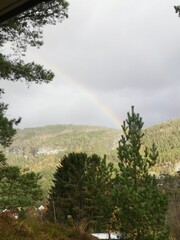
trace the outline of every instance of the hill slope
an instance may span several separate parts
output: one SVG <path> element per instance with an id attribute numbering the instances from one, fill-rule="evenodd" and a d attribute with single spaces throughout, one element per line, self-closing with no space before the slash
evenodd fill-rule
<path id="1" fill-rule="evenodd" d="M 180 161 L 180 119 L 176 119 L 159 124 L 145 130 L 144 143 L 148 146 L 154 142 L 158 148 L 159 154 L 158 163 L 157 163 L 159 166 L 159 170 L 165 172 L 171 172 L 171 171 L 180 169 L 179 165 Z"/>
<path id="2" fill-rule="evenodd" d="M 85 152 L 89 154 L 95 153 L 101 156 L 107 155 L 109 160 L 114 161 L 114 158 L 118 141 L 120 137 L 120 132 L 115 129 L 112 129 L 100 127 L 85 126 L 63 125 L 56 125 L 54 126 L 48 126 L 44 127 L 19 130 L 15 136 L 13 144 L 6 150 L 6 154 L 8 158 L 8 162 L 14 165 L 18 165 L 23 168 L 27 168 L 31 169 L 36 172 L 41 172 L 43 176 L 42 180 L 45 185 L 44 187 L 47 189 L 51 183 L 48 179 L 51 179 L 56 167 L 59 163 L 61 158 L 66 154 L 73 151 L 78 152 Z"/>
<path id="3" fill-rule="evenodd" d="M 31 128 L 18 131 L 13 143 L 8 151 L 28 156 L 36 156 L 42 154 L 48 154 L 48 155 L 67 152 L 76 151 L 85 151 L 89 153 L 97 152 L 99 154 L 104 154 L 105 149 L 109 152 L 112 148 L 116 146 L 117 139 L 119 138 L 120 134 L 116 129 L 112 129 L 100 127 L 85 126 L 63 125 L 56 125 L 52 126 L 48 126 L 39 128 Z"/>
<path id="4" fill-rule="evenodd" d="M 120 138 L 121 130 L 100 127 L 86 126 L 62 125 L 55 125 L 53 126 L 49 126 L 37 128 L 33 128 L 18 130 L 13 143 L 6 151 L 9 163 L 21 166 L 23 168 L 29 168 L 36 172 L 41 172 L 43 176 L 42 180 L 44 188 L 47 190 L 51 184 L 52 177 L 56 167 L 63 155 L 73 151 L 79 152 L 81 151 L 90 154 L 95 153 L 101 156 L 105 154 L 107 155 L 107 160 L 117 164 L 117 153 L 116 149 L 118 145 L 118 141 Z M 145 135 L 142 143 L 149 147 L 154 141 L 157 146 L 160 154 L 157 166 L 152 171 L 158 171 L 169 172 L 175 169 L 175 164 L 180 163 L 180 119 L 169 121 L 144 130 Z"/>

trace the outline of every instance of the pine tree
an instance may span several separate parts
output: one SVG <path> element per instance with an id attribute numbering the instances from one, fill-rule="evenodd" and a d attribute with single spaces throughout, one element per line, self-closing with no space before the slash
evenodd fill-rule
<path id="1" fill-rule="evenodd" d="M 119 188 L 117 191 L 117 208 L 118 206 L 117 216 L 120 226 L 120 231 L 127 240 L 165 240 L 169 239 L 167 230 L 165 224 L 165 215 L 167 210 L 168 202 L 167 196 L 158 189 L 157 179 L 153 176 L 149 174 L 149 169 L 156 164 L 158 154 L 156 146 L 153 144 L 149 150 L 142 145 L 143 132 L 142 131 L 143 125 L 142 118 L 134 112 L 134 107 L 132 107 L 131 113 L 127 113 L 127 119 L 123 123 L 122 127 L 123 133 L 119 142 L 118 152 L 119 164 L 119 176 L 118 174 Z"/>
<path id="2" fill-rule="evenodd" d="M 6 112 L 8 108 L 8 105 L 3 103 L 0 103 L 0 146 L 6 148 L 4 147 L 8 147 L 12 142 L 12 139 L 16 132 L 16 130 L 14 127 L 14 125 L 17 125 L 20 121 L 22 119 L 8 119 L 6 116 Z M 0 168 L 6 165 L 6 159 L 4 154 L 1 150 L 0 152 Z M 0 100 L 1 98 L 1 94 L 4 93 L 1 89 L 0 91 Z"/>
<path id="3" fill-rule="evenodd" d="M 33 206 L 37 201 L 42 200 L 42 198 L 43 194 L 39 183 L 38 182 L 41 177 L 40 176 L 40 175 L 33 172 L 25 171 L 21 171 L 20 167 L 14 166 L 9 166 L 7 165 L 0 168 L 0 209 L 16 209 L 19 207 L 26 207 Z"/>
<path id="4" fill-rule="evenodd" d="M 16 82 L 24 80 L 28 85 L 33 82 L 36 83 L 48 83 L 53 79 L 54 73 L 50 70 L 46 70 L 42 65 L 31 62 L 27 63 L 24 57 L 28 46 L 33 47 L 39 47 L 43 45 L 42 37 L 43 37 L 42 27 L 48 24 L 56 24 L 56 22 L 61 21 L 68 16 L 67 13 L 68 3 L 64 0 L 53 0 L 47 2 L 45 1 L 31 9 L 24 12 L 7 21 L 0 24 L 0 79 L 3 80 Z M 39 175 L 32 172 L 30 172 L 23 174 L 18 167 L 11 167 L 7 165 L 4 153 L 0 150 L 0 203 L 1 207 L 6 206 L 16 206 L 20 204 L 23 206 L 31 204 L 34 199 L 39 199 L 42 193 L 37 182 L 39 179 Z M 4 102 L 0 102 L 0 146 L 7 147 L 11 144 L 13 136 L 16 132 L 15 126 L 20 122 L 20 119 L 8 119 L 5 114 L 8 106 Z M 0 88 L 0 101 L 5 90 Z"/>
<path id="5" fill-rule="evenodd" d="M 12 208 L 32 206 L 34 202 L 42 198 L 42 191 L 38 182 L 40 178 L 40 175 L 33 172 L 22 172 L 20 168 L 16 166 L 9 166 L 6 161 L 6 158 L 3 151 L 0 151 L 0 209 L 8 208 Z M 16 132 L 14 125 L 17 125 L 21 119 L 8 119 L 6 116 L 6 111 L 9 106 L 3 103 L 0 103 L 0 146 L 4 148 L 10 146 L 11 143 Z M 1 90 L 0 93 L 4 93 Z"/>
<path id="6" fill-rule="evenodd" d="M 69 4 L 64 0 L 52 0 L 50 1 L 45 1 L 26 11 L 12 18 L 7 21 L 0 24 L 0 78 L 9 81 L 20 81 L 24 80 L 29 84 L 33 82 L 36 83 L 48 83 L 53 79 L 54 75 L 51 70 L 46 70 L 42 65 L 38 64 L 33 61 L 28 63 L 24 58 L 26 51 L 28 46 L 40 48 L 43 44 L 43 27 L 50 24 L 54 26 L 57 22 L 61 22 L 63 19 L 68 17 L 67 12 L 68 6 Z M 7 47 L 8 42 L 8 52 L 6 51 Z"/>
<path id="7" fill-rule="evenodd" d="M 95 231 L 99 230 L 107 229 L 108 219 L 109 218 L 108 214 L 103 211 L 108 209 L 108 205 L 104 205 L 108 202 L 106 201 L 110 187 L 113 168 L 111 164 L 106 164 L 106 161 L 95 154 L 89 156 L 85 153 L 71 153 L 66 156 L 64 156 L 61 162 L 54 175 L 54 184 L 50 190 L 49 207 L 48 213 L 49 217 L 52 221 L 59 222 L 67 225 L 68 216 L 71 216 L 75 224 L 83 221 L 87 221 L 87 230 L 91 228 Z"/>
<path id="8" fill-rule="evenodd" d="M 43 26 L 50 24 L 54 25 L 58 22 L 68 17 L 67 12 L 68 6 L 69 4 L 64 0 L 54 0 L 46 2 L 45 1 L 37 5 L 33 8 L 26 11 L 18 15 L 7 21 L 0 24 L 0 79 L 3 80 L 16 82 L 17 81 L 25 81 L 29 86 L 32 82 L 37 83 L 47 83 L 51 81 L 54 77 L 54 73 L 50 70 L 46 70 L 42 65 L 31 62 L 27 63 L 24 57 L 28 46 L 38 48 L 43 45 L 42 36 L 43 38 Z M 19 123 L 20 119 L 16 120 L 14 119 L 10 120 L 5 116 L 5 112 L 7 109 L 7 105 L 1 100 L 4 89 L 0 89 L 0 144 L 6 147 L 12 142 L 12 138 L 16 131 L 13 126 Z M 1 153 L 0 160 L 4 159 Z"/>

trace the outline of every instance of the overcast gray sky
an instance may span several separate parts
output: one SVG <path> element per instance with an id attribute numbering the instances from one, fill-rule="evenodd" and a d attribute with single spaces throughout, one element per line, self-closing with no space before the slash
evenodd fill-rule
<path id="1" fill-rule="evenodd" d="M 22 116 L 21 127 L 33 127 L 54 124 L 79 124 L 98 125 L 118 128 L 133 104 L 142 117 L 147 127 L 161 122 L 180 117 L 180 18 L 175 14 L 173 6 L 180 4 L 180 1 L 164 0 L 70 0 L 69 18 L 54 26 L 48 26 L 44 31 L 44 45 L 40 50 L 30 49 L 27 54 L 27 58 L 42 64 L 47 68 L 51 68 L 56 74 L 54 81 L 47 85 L 33 85 L 29 88 L 22 83 L 1 82 L 6 91 L 4 99 L 9 105 L 8 117 Z"/>

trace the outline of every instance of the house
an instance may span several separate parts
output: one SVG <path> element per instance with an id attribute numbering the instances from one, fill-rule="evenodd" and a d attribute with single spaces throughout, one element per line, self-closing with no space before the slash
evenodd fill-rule
<path id="1" fill-rule="evenodd" d="M 18 219 L 19 217 L 19 212 L 15 210 L 9 209 L 4 209 L 0 214 L 2 216 L 6 216 L 14 219 Z"/>
<path id="2" fill-rule="evenodd" d="M 97 238 L 102 240 L 109 239 L 113 240 L 114 239 L 121 239 L 121 234 L 119 233 L 110 233 L 110 235 L 107 233 L 92 233 L 91 235 Z"/>

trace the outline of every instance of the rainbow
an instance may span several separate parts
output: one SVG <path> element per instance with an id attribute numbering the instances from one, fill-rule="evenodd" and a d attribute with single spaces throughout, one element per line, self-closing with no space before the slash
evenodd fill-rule
<path id="1" fill-rule="evenodd" d="M 59 76 L 61 78 L 66 82 L 67 82 L 76 89 L 84 96 L 93 103 L 94 106 L 105 115 L 106 118 L 111 121 L 112 125 L 116 128 L 120 128 L 122 121 L 104 102 L 99 99 L 93 91 L 89 89 L 79 81 L 66 72 L 58 66 L 55 64 L 51 64 L 48 60 L 48 62 L 41 58 L 39 55 L 35 54 L 29 54 L 27 55 L 31 55 L 31 59 L 35 59 L 42 63 L 44 66 L 48 66 L 55 74 L 55 76 Z"/>

